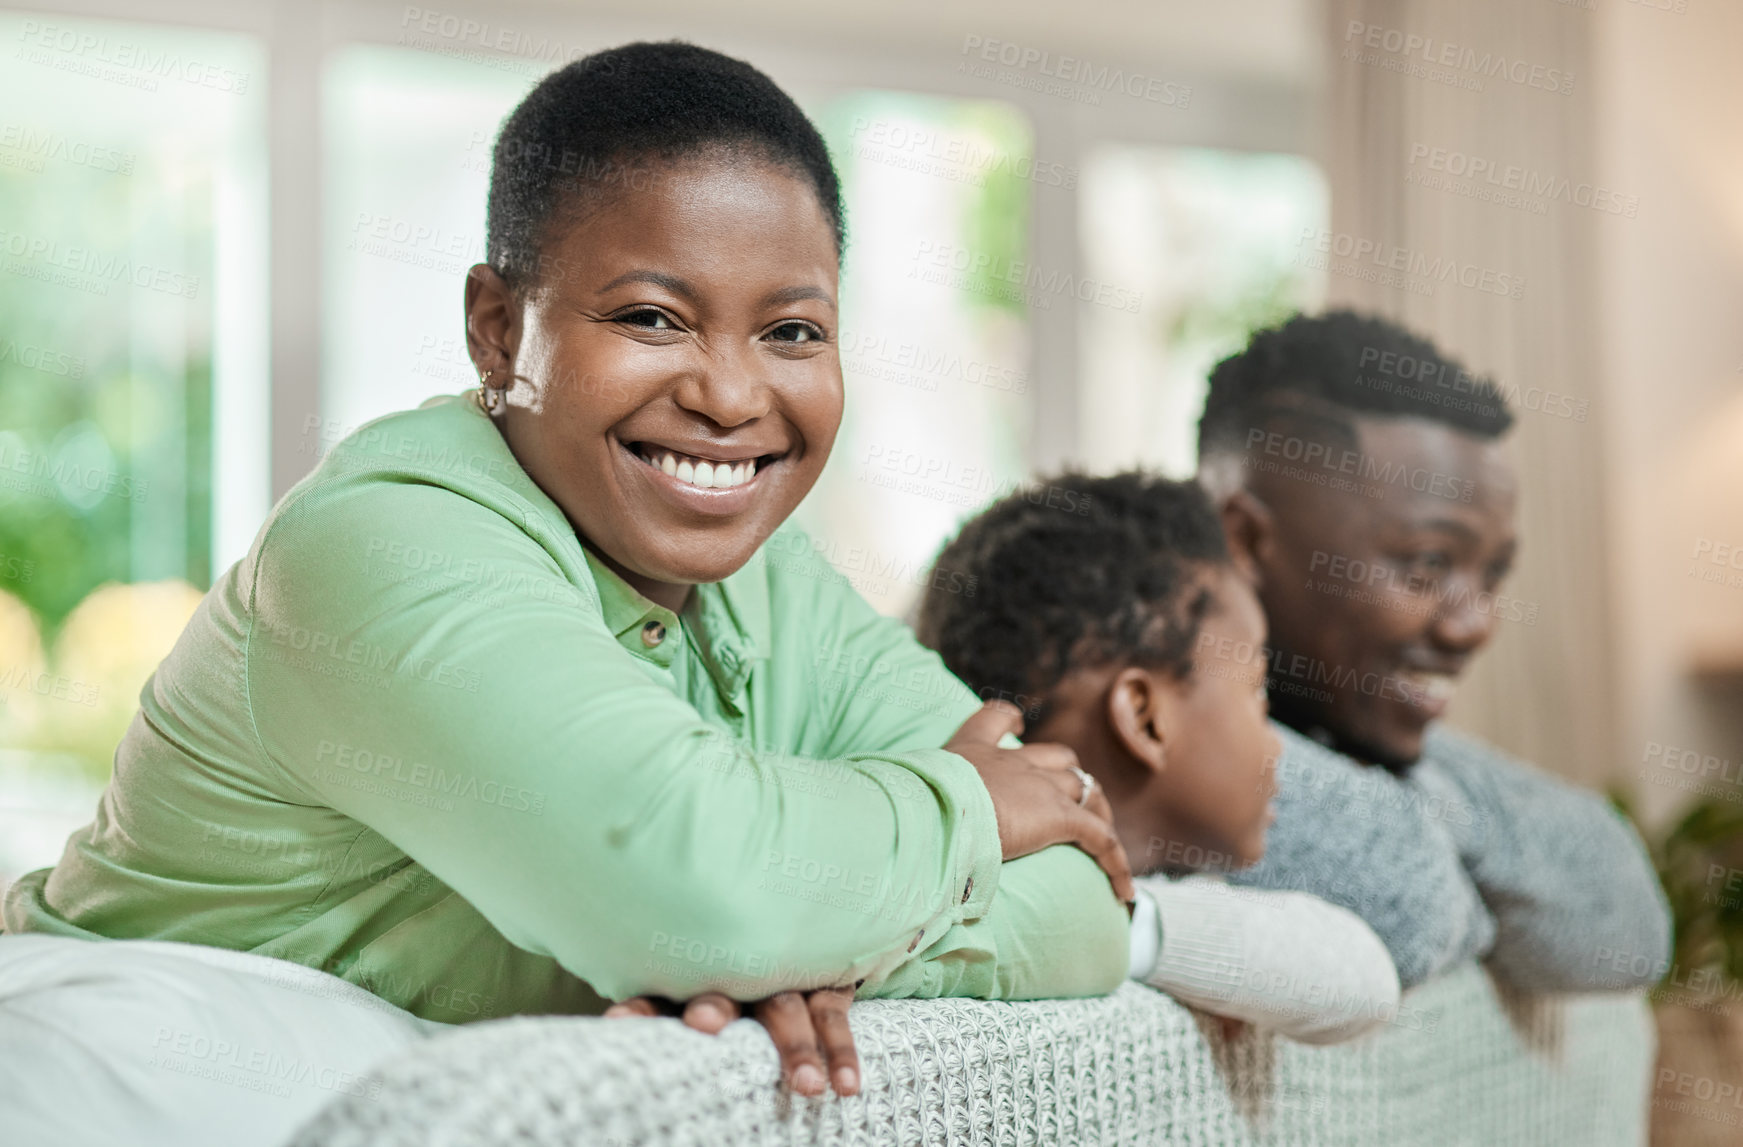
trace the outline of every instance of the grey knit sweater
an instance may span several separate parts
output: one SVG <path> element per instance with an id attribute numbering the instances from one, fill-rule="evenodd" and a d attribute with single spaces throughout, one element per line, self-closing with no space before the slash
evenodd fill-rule
<path id="1" fill-rule="evenodd" d="M 1527 991 L 1586 991 L 1648 987 L 1669 968 L 1669 911 L 1641 841 L 1632 828 L 1595 793 L 1567 784 L 1476 740 L 1437 724 L 1429 729 L 1422 758 L 1401 778 L 1358 762 L 1278 724 L 1284 750 L 1265 857 L 1257 866 L 1228 874 L 1232 884 L 1310 892 L 1359 914 L 1386 944 L 1406 990 L 1468 957 L 1484 957 L 1494 972 L 1513 986 Z"/>

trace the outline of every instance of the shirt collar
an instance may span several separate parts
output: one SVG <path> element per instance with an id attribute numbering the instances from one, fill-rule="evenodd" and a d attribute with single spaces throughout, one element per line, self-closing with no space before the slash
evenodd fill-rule
<path id="1" fill-rule="evenodd" d="M 721 582 L 698 584 L 681 616 L 651 601 L 628 584 L 586 546 L 582 547 L 598 592 L 605 624 L 622 646 L 634 655 L 668 670 L 687 636 L 723 700 L 733 705 L 743 695 L 755 663 L 769 657 L 771 623 L 766 572 L 760 551 L 742 568 Z M 643 631 L 660 638 L 651 644 Z"/>

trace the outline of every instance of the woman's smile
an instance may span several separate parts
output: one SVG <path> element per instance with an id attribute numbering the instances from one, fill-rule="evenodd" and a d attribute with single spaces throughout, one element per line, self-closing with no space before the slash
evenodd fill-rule
<path id="1" fill-rule="evenodd" d="M 735 447 L 648 440 L 618 443 L 620 457 L 625 458 L 632 482 L 646 482 L 674 508 L 710 515 L 726 516 L 743 512 L 778 475 L 777 469 L 787 456 L 786 450 L 762 450 L 755 446 Z"/>

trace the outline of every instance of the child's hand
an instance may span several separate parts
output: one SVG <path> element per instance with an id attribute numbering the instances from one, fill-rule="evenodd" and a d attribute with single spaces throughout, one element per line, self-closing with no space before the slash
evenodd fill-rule
<path id="1" fill-rule="evenodd" d="M 851 1097 L 859 1091 L 859 1065 L 846 1013 L 855 993 L 851 987 L 779 994 L 754 1004 L 754 1016 L 768 1031 L 780 1056 L 783 1079 L 792 1090 L 807 1096 L 821 1095 L 825 1089 L 825 1056 L 828 1064 L 828 1077 L 838 1095 Z M 706 993 L 686 1003 L 682 1016 L 685 1025 L 708 1034 L 716 1034 L 743 1014 L 738 1003 L 719 993 Z M 667 1013 L 650 997 L 637 997 L 614 1004 L 604 1014 L 609 1018 L 660 1016 Z"/>
<path id="2" fill-rule="evenodd" d="M 1020 710 L 1007 702 L 993 700 L 968 719 L 944 747 L 970 761 L 978 771 L 993 801 L 1004 860 L 1011 860 L 1059 843 L 1075 844 L 1093 857 L 1108 875 L 1117 898 L 1129 903 L 1135 895 L 1129 861 L 1112 827 L 1112 809 L 1099 786 L 1091 790 L 1087 804 L 1078 804 L 1084 785 L 1072 768 L 1078 764 L 1074 751 L 1064 745 L 1045 743 L 1005 750 L 996 743 L 1007 733 L 1019 735 L 1024 727 Z"/>

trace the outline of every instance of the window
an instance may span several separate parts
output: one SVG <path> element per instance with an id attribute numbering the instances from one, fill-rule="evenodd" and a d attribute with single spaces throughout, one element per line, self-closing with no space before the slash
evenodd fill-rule
<path id="1" fill-rule="evenodd" d="M 1129 285 L 1144 296 L 1139 314 L 1106 307 L 1085 308 L 1081 330 L 1079 411 L 1084 457 L 1098 473 L 1141 463 L 1178 478 L 1196 472 L 1196 429 L 1209 372 L 1217 361 L 1243 347 L 1250 332 L 1282 320 L 1297 310 L 1317 310 L 1325 295 L 1324 273 L 1303 266 L 1302 234 L 1324 227 L 1330 211 L 1327 184 L 1317 166 L 1299 156 L 1194 149 L 1106 145 L 1095 148 L 1085 162 L 1080 232 L 1089 277 Z"/>
<path id="2" fill-rule="evenodd" d="M 8 59 L 0 74 L 0 356 L 0 882 L 29 864 L 52 862 L 67 831 L 85 821 L 146 677 L 165 653 L 216 571 L 243 554 L 267 507 L 263 97 L 264 55 L 258 42 L 236 35 L 2 13 L 0 28 Z"/>

